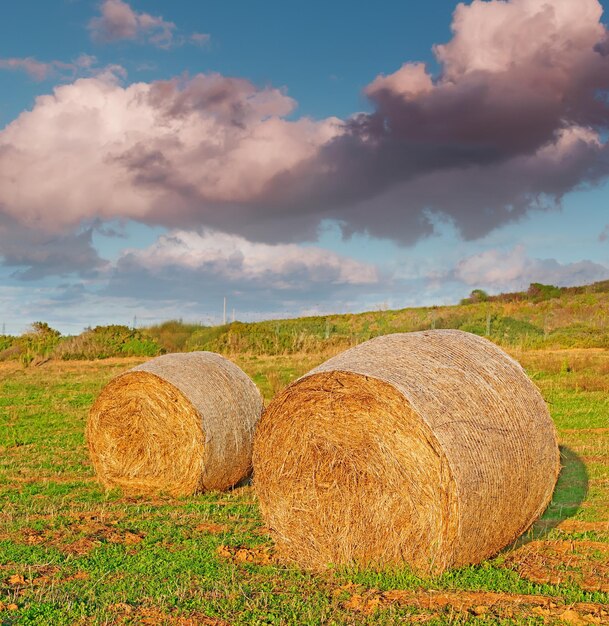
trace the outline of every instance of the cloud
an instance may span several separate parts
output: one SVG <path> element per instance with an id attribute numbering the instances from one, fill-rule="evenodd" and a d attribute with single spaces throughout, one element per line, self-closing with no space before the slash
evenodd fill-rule
<path id="1" fill-rule="evenodd" d="M 274 176 L 313 155 L 318 147 L 338 132 L 335 119 L 316 122 L 306 118 L 293 121 L 284 119 L 296 105 L 283 91 L 269 87 L 260 89 L 243 79 L 228 78 L 217 74 L 197 75 L 191 79 L 138 83 L 123 88 L 113 73 L 57 87 L 52 95 L 38 97 L 32 111 L 26 112 L 0 132 L 0 212 L 24 225 L 51 233 L 79 227 L 83 220 L 124 218 L 169 226 L 192 226 L 202 224 L 223 230 L 239 231 L 242 225 L 259 220 L 254 211 L 249 216 L 241 210 Z"/>
<path id="2" fill-rule="evenodd" d="M 340 300 L 358 293 L 362 290 L 375 292 L 381 285 L 382 279 L 376 267 L 322 248 L 300 246 L 293 244 L 268 244 L 254 243 L 234 235 L 209 231 L 199 233 L 177 230 L 160 237 L 154 244 L 142 250 L 125 250 L 116 264 L 104 293 L 114 297 L 132 297 L 144 300 L 185 301 L 200 306 L 227 296 L 244 311 L 275 311 L 290 306 Z"/>
<path id="3" fill-rule="evenodd" d="M 609 223 L 600 234 L 598 238 L 600 243 L 601 242 L 606 242 L 609 238 Z"/>
<path id="4" fill-rule="evenodd" d="M 393 74 L 377 76 L 364 91 L 375 109 L 346 120 L 294 118 L 295 102 L 281 89 L 258 87 L 244 79 L 213 74 L 122 86 L 113 73 L 62 85 L 0 132 L 0 213 L 46 232 L 79 227 L 85 221 L 123 218 L 175 228 L 209 228 L 264 242 L 312 241 L 322 220 L 337 220 L 346 235 L 360 232 L 411 244 L 433 233 L 438 222 L 450 221 L 465 239 L 475 239 L 534 210 L 547 210 L 559 206 L 564 193 L 600 182 L 609 173 L 609 148 L 604 139 L 609 131 L 609 37 L 600 20 L 602 9 L 598 0 L 474 0 L 470 5 L 460 4 L 454 14 L 452 40 L 434 48 L 441 72 L 433 77 L 421 63 L 406 63 Z M 157 43 L 173 41 L 173 24 L 138 12 L 120 0 L 106 0 L 90 27 L 94 36 L 103 41 L 161 36 Z"/>
<path id="5" fill-rule="evenodd" d="M 609 57 L 604 53 L 608 33 L 600 21 L 602 8 L 598 0 L 522 0 L 460 3 L 454 14 L 452 41 L 434 49 L 442 70 L 437 78 L 430 75 L 422 63 L 406 63 L 393 74 L 377 76 L 365 90 L 374 107 L 373 113 L 356 115 L 346 123 L 346 131 L 322 148 L 315 158 L 279 178 L 265 192 L 270 202 L 278 201 L 301 212 L 308 206 L 328 206 L 327 215 L 343 221 L 347 232 L 363 230 L 409 243 L 429 234 L 433 227 L 425 213 L 431 211 L 451 220 L 466 238 L 476 238 L 535 209 L 556 205 L 566 191 L 597 182 L 609 173 L 608 148 L 599 138 L 609 129 L 607 94 L 609 86 Z"/>
<path id="6" fill-rule="evenodd" d="M 106 266 L 107 262 L 100 258 L 92 243 L 92 229 L 86 229 L 79 232 L 49 234 L 26 227 L 11 219 L 0 215 L 0 261 L 3 266 L 15 268 L 13 276 L 22 280 L 34 280 L 50 276 L 76 274 L 84 277 L 93 275 Z"/>
<path id="7" fill-rule="evenodd" d="M 203 47 L 209 44 L 211 40 L 211 36 L 206 33 L 202 33 L 196 32 L 191 34 L 188 38 L 189 42 L 193 44 L 198 46 Z"/>
<path id="8" fill-rule="evenodd" d="M 201 234 L 187 231 L 175 231 L 159 238 L 155 244 L 142 251 L 126 251 L 124 257 L 151 271 L 168 266 L 197 270 L 213 271 L 230 280 L 264 281 L 272 284 L 277 288 L 295 288 L 285 276 L 298 274 L 306 277 L 307 282 L 322 282 L 332 284 L 368 285 L 378 282 L 378 275 L 374 267 L 317 247 L 304 247 L 293 244 L 277 244 L 273 245 L 251 242 L 241 237 L 216 232 L 206 231 Z"/>
<path id="9" fill-rule="evenodd" d="M 130 5 L 122 0 L 104 0 L 100 6 L 100 16 L 91 19 L 88 26 L 91 37 L 96 43 L 109 43 L 124 40 L 138 40 L 146 42 L 160 48 L 166 49 L 186 43 L 202 46 L 208 44 L 211 38 L 209 34 L 201 33 L 193 33 L 187 37 L 175 35 L 177 28 L 173 22 L 167 21 L 160 16 L 153 16 L 147 13 L 134 11 Z"/>
<path id="10" fill-rule="evenodd" d="M 46 62 L 40 61 L 32 57 L 22 58 L 4 58 L 0 59 L 0 69 L 19 71 L 24 71 L 32 78 L 38 81 L 42 81 L 50 77 L 58 75 L 73 78 L 78 74 L 84 71 L 90 70 L 96 64 L 97 60 L 93 55 L 82 54 L 73 61 L 68 63 L 56 60 Z"/>
<path id="11" fill-rule="evenodd" d="M 536 259 L 528 256 L 524 247 L 519 245 L 510 250 L 491 249 L 465 258 L 458 262 L 452 274 L 453 278 L 470 286 L 489 288 L 496 292 L 503 290 L 523 290 L 531 283 L 538 282 L 560 286 L 569 286 L 585 284 L 609 279 L 609 267 L 586 260 L 563 264 L 554 259 Z"/>
<path id="12" fill-rule="evenodd" d="M 225 233 L 206 231 L 199 233 L 173 230 L 144 249 L 126 249 L 113 264 L 107 263 L 79 280 L 70 275 L 66 280 L 16 285 L 0 291 L 0 303 L 10 332 L 18 332 L 27 323 L 41 318 L 64 332 L 80 332 L 85 325 L 116 323 L 131 323 L 136 315 L 139 323 L 154 323 L 173 318 L 181 318 L 212 324 L 221 322 L 223 298 L 227 296 L 229 317 L 234 307 L 239 320 L 253 320 L 292 316 L 321 314 L 342 310 L 369 310 L 385 300 L 386 280 L 375 266 L 317 247 L 257 244 Z M 64 241 L 67 254 L 74 247 L 71 242 Z M 417 298 L 421 296 L 421 289 L 416 289 Z"/>

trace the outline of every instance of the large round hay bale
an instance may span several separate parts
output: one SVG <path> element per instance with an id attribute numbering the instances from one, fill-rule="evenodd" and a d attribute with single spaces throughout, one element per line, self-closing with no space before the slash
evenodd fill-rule
<path id="1" fill-rule="evenodd" d="M 288 387 L 272 401 L 258 424 L 254 445 L 254 482 L 263 516 L 276 541 L 280 555 L 312 570 L 333 564 L 380 567 L 407 564 L 420 573 L 438 573 L 449 567 L 476 563 L 498 552 L 524 532 L 549 504 L 559 470 L 559 455 L 555 429 L 542 397 L 518 363 L 492 343 L 474 335 L 451 329 L 381 336 L 346 351 L 322 364 Z"/>
<path id="2" fill-rule="evenodd" d="M 220 355 L 208 351 L 160 356 L 121 374 L 106 385 L 91 408 L 87 425 L 87 440 L 92 461 L 99 480 L 107 487 L 121 487 L 125 492 L 146 494 L 166 492 L 176 496 L 208 490 L 222 490 L 234 485 L 251 472 L 251 458 L 254 427 L 260 416 L 263 405 L 260 393 L 253 382 L 239 367 Z"/>

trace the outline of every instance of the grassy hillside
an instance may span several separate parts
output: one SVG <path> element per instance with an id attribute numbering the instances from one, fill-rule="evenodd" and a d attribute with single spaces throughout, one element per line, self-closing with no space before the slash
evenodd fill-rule
<path id="1" fill-rule="evenodd" d="M 239 322 L 213 327 L 172 321 L 142 329 L 130 329 L 124 326 L 104 326 L 87 330 L 77 337 L 64 337 L 44 323 L 36 322 L 30 331 L 20 337 L 0 336 L 0 360 L 20 360 L 26 365 L 54 358 L 66 360 L 106 358 L 113 356 L 154 356 L 165 352 L 205 350 L 228 354 L 274 355 L 331 353 L 387 333 L 417 331 L 433 328 L 454 328 L 485 336 L 504 347 L 537 348 L 609 348 L 609 280 L 581 287 L 561 288 L 550 285 L 532 284 L 527 291 L 490 296 L 478 289 L 456 306 L 426 307 L 246 323 Z"/>
<path id="2" fill-rule="evenodd" d="M 437 328 L 454 328 L 485 336 L 502 345 L 528 348 L 609 347 L 609 281 L 583 287 L 564 288 L 535 284 L 525 292 L 490 297 L 479 291 L 472 292 L 472 296 L 453 306 L 409 308 L 405 309 L 246 323 L 237 322 L 219 327 L 187 326 L 174 321 L 144 329 L 143 333 L 167 350 L 208 350 L 230 354 L 242 353 L 266 355 L 301 353 L 317 353 L 350 346 L 380 335 Z"/>

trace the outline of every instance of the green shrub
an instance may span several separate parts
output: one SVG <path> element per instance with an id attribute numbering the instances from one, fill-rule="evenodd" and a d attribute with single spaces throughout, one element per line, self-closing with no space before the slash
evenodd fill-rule
<path id="1" fill-rule="evenodd" d="M 60 332 L 52 328 L 46 322 L 34 322 L 28 331 L 14 340 L 12 348 L 16 348 L 13 353 L 13 358 L 18 358 L 25 367 L 37 360 L 43 360 L 49 358 L 60 341 L 61 336 Z"/>
<path id="2" fill-rule="evenodd" d="M 78 336 L 65 339 L 55 350 L 53 355 L 64 360 L 81 359 L 98 359 L 121 356 L 155 356 L 163 352 L 155 340 L 144 335 L 141 331 L 121 325 L 110 325 L 108 326 L 100 326 L 86 330 Z"/>

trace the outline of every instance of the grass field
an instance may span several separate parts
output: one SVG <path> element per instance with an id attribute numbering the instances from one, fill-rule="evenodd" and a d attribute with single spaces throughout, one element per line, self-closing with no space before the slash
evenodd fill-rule
<path id="1" fill-rule="evenodd" d="M 87 411 L 96 394 L 109 379 L 143 359 L 92 361 L 50 361 L 39 367 L 24 368 L 16 362 L 0 363 L 0 624 L 177 624 L 181 625 L 272 624 L 517 623 L 609 624 L 609 351 L 590 349 L 515 353 L 546 397 L 560 434 L 563 469 L 555 496 L 544 516 L 524 538 L 491 561 L 423 580 L 406 572 L 330 571 L 319 577 L 276 562 L 272 544 L 260 519 L 252 486 L 180 499 L 123 497 L 119 492 L 104 493 L 94 480 L 83 437 Z M 234 360 L 252 376 L 268 399 L 283 386 L 329 356 L 306 354 L 270 357 L 242 356 Z"/>

